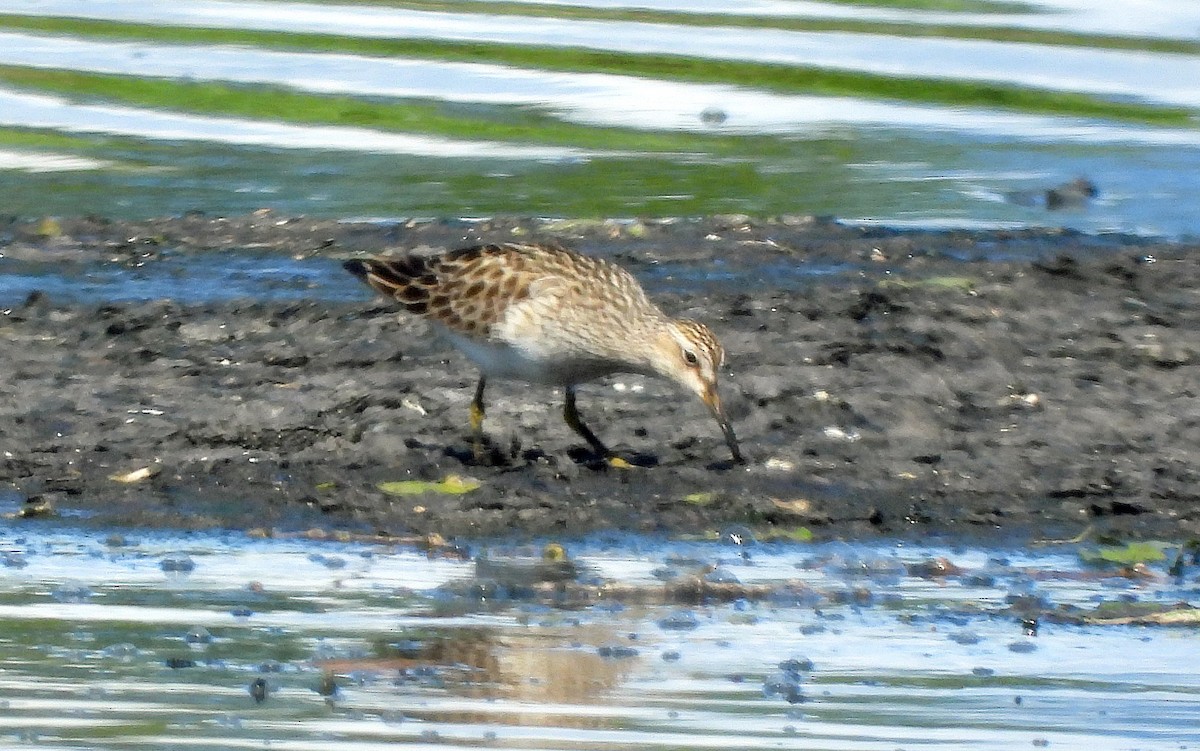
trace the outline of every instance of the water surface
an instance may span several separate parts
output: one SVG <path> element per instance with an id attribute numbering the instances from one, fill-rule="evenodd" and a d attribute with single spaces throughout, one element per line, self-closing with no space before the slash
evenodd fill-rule
<path id="1" fill-rule="evenodd" d="M 1195 236 L 1200 144 L 1194 113 L 1200 105 L 1200 60 L 1185 43 L 1200 42 L 1195 6 L 1186 0 L 1156 0 L 1153 13 L 1123 13 L 1098 0 L 1066 0 L 954 12 L 836 3 L 764 3 L 737 10 L 766 24 L 735 29 L 719 22 L 732 9 L 676 0 L 652 5 L 655 22 L 621 17 L 621 3 L 592 2 L 595 18 L 566 17 L 552 4 L 455 3 L 440 11 L 386 5 L 46 0 L 36 3 L 0 2 L 0 62 L 19 84 L 0 84 L 0 186 L 13 200 L 9 212 L 143 217 L 187 212 L 242 213 L 260 208 L 326 216 L 692 216 L 722 213 L 835 215 L 850 220 L 924 226 L 1058 226 L 1165 236 Z M 844 93 L 747 79 L 723 66 L 769 62 L 778 71 L 844 72 Z M 948 81 L 960 94 L 990 89 L 1039 93 L 1039 103 L 1016 107 L 956 103 L 955 94 L 935 94 Z M 1082 175 L 1099 186 L 1097 200 L 1051 212 L 1039 195 Z M 563 62 L 584 48 L 604 52 L 638 75 L 575 69 Z M 1074 32 L 1035 43 L 969 35 L 981 27 Z M 843 30 L 773 28 L 771 18 L 847 19 L 860 25 Z M 4 27 L 14 19 L 93 19 L 52 32 Z M 275 34 L 228 44 L 186 39 L 201 30 Z M 419 41 L 424 51 L 358 51 L 354 40 Z M 1095 98 L 1095 117 L 1056 110 L 1062 96 Z M 856 89 L 856 75 L 896 80 L 892 89 Z M 1104 103 L 1141 105 L 1143 115 L 1106 116 Z M 462 42 L 473 43 L 474 62 L 459 61 Z M 1182 43 L 1169 52 L 1154 46 L 1166 38 Z M 1174 113 L 1167 125 L 1153 121 L 1154 112 Z M 936 34 L 905 34 L 936 23 Z M 684 54 L 674 71 L 660 61 Z M 1127 49 L 1112 49 L 1112 36 L 1124 37 Z M 310 99 L 284 102 L 283 93 Z"/>
<path id="2" fill-rule="evenodd" d="M 1200 639 L 1192 628 L 1068 625 L 1043 616 L 1033 636 L 1013 603 L 1045 612 L 1111 603 L 1198 603 L 1195 567 L 1176 580 L 1156 566 L 1150 576 L 1127 578 L 1086 568 L 1072 548 L 1024 551 L 883 542 L 851 545 L 686 543 L 631 537 L 577 541 L 567 546 L 591 593 L 604 581 L 626 595 L 578 596 L 554 584 L 536 589 L 493 566 L 481 574 L 473 557 L 537 556 L 540 546 L 494 542 L 463 559 L 397 544 L 250 539 L 245 536 L 86 529 L 25 523 L 0 535 L 0 702 L 0 739 L 41 748 L 206 748 L 371 749 L 397 743 L 429 748 L 696 749 L 714 748 L 993 749 L 1009 748 L 1196 749 L 1195 718 L 1200 711 Z M 657 597 L 675 576 L 704 575 L 771 594 L 687 604 Z M 963 568 L 947 577 L 926 573 L 940 559 Z"/>

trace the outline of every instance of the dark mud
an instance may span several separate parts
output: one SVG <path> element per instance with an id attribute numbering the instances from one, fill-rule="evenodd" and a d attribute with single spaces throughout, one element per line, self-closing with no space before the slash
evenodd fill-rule
<path id="1" fill-rule="evenodd" d="M 0 226 L 0 294 L 6 274 L 40 268 L 53 292 L 1 300 L 0 477 L 12 511 L 48 504 L 60 514 L 81 513 L 104 524 L 299 529 L 315 526 L 356 532 L 477 537 L 512 534 L 574 535 L 606 529 L 700 535 L 739 523 L 766 535 L 809 528 L 819 537 L 946 534 L 966 536 L 1071 537 L 1089 528 L 1100 534 L 1176 538 L 1200 535 L 1200 386 L 1200 245 L 1051 232 L 910 232 L 846 227 L 819 220 L 752 221 L 734 217 L 652 224 L 523 221 L 350 224 L 262 215 L 229 219 L 194 216 L 140 223 L 70 220 Z M 715 423 L 700 403 L 663 382 L 623 376 L 583 386 L 579 404 L 585 420 L 610 444 L 651 466 L 621 471 L 599 467 L 561 419 L 561 394 L 521 384 L 490 384 L 487 429 L 493 441 L 492 462 L 474 464 L 467 441 L 467 409 L 476 375 L 468 362 L 346 276 L 341 294 L 281 295 L 264 283 L 261 298 L 231 300 L 199 290 L 190 300 L 106 301 L 62 291 L 96 265 L 152 277 L 165 258 L 224 251 L 278 254 L 341 274 L 333 260 L 356 253 L 516 238 L 550 240 L 616 259 L 642 278 L 666 310 L 710 322 L 730 354 L 723 395 L 751 464 L 733 467 Z M 482 487 L 461 495 L 390 496 L 376 487 L 384 481 L 473 477 Z"/>

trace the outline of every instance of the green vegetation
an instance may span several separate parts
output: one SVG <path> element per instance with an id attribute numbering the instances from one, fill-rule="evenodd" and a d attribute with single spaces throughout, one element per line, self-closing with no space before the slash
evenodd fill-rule
<path id="1" fill-rule="evenodd" d="M 10 129 L 0 128 L 0 146 L 14 148 L 59 150 L 72 152 L 79 155 L 98 154 L 103 151 L 105 145 L 111 145 L 111 139 L 104 139 L 110 143 L 97 143 L 97 139 L 63 134 L 58 132 L 42 130 Z M 100 158 L 109 158 L 106 151 Z"/>
<path id="2" fill-rule="evenodd" d="M 513 3 L 406 2 L 387 4 L 392 7 L 433 11 L 471 12 L 531 17 L 548 17 L 577 20 L 622 21 L 704 27 L 718 27 L 820 32 L 830 31 L 915 37 L 934 37 L 1030 43 L 1059 46 L 1138 50 L 1200 55 L 1200 43 L 1184 40 L 1087 34 L 1011 27 L 867 21 L 843 19 L 801 19 L 712 14 L 674 13 L 634 9 L 619 10 Z M 214 28 L 165 27 L 96 20 L 0 14 L 0 28 L 94 35 L 130 35 L 162 41 L 189 41 L 214 35 L 231 37 L 258 36 L 289 36 L 283 33 Z M 391 41 L 347 36 L 351 45 L 386 44 Z M 298 34 L 297 37 L 336 37 L 314 34 Z"/>
<path id="3" fill-rule="evenodd" d="M 1038 13 L 1039 8 L 1036 4 L 1009 0 L 824 0 L 829 3 L 853 6 L 915 10 L 955 12 L 1002 13 Z"/>
<path id="4" fill-rule="evenodd" d="M 925 278 L 901 279 L 886 279 L 880 282 L 880 286 L 885 288 L 889 287 L 902 289 L 915 288 L 925 288 L 931 290 L 944 290 L 964 292 L 970 292 L 975 288 L 979 280 L 973 277 L 953 276 L 934 276 Z"/>
<path id="5" fill-rule="evenodd" d="M 812 542 L 814 539 L 814 534 L 810 528 L 802 526 L 794 527 L 771 527 L 763 531 L 760 536 L 760 539 L 765 542 L 783 541 L 798 542 Z"/>
<path id="6" fill-rule="evenodd" d="M 1037 13 L 1038 7 L 1019 3 L 998 3 L 949 0 L 897 0 L 893 2 L 859 2 L 855 0 L 842 0 L 843 4 L 906 10 L 989 13 L 998 17 L 995 25 L 976 25 L 934 24 L 843 19 L 796 18 L 730 14 L 669 12 L 632 8 L 618 9 L 512 2 L 480 2 L 445 0 L 372 1 L 359 3 L 413 10 L 559 18 L 578 20 L 621 21 L 692 26 L 773 29 L 796 31 L 836 31 L 916 37 L 936 37 L 1034 43 L 1048 45 L 1137 50 L 1194 54 L 1200 51 L 1200 44 L 1185 40 L 1089 34 L 1011 27 L 1002 24 L 1002 13 Z M 343 0 L 327 0 L 339 4 Z"/>
<path id="7" fill-rule="evenodd" d="M 1167 546 L 1163 543 L 1147 542 L 1131 542 L 1122 546 L 1107 546 L 1091 549 L 1080 550 L 1080 556 L 1083 561 L 1091 565 L 1100 566 L 1111 565 L 1128 566 L 1143 563 L 1155 563 L 1165 560 L 1166 556 L 1164 550 Z"/>
<path id="8" fill-rule="evenodd" d="M 872 8 L 947 12 L 1004 13 L 1033 13 L 1038 11 L 1038 5 L 1008 0 L 825 0 L 832 4 Z M 511 13 L 515 9 L 540 9 L 543 14 L 548 7 L 552 7 L 556 16 L 563 10 L 582 12 L 607 12 L 604 8 L 561 6 L 550 6 L 533 2 L 490 2 L 482 3 L 477 0 L 354 0 L 354 4 L 458 12 L 492 12 Z M 344 4 L 346 0 L 307 0 L 319 4 Z"/>
<path id="9" fill-rule="evenodd" d="M 314 197 L 321 211 L 415 215 L 477 215 L 513 213 L 576 217 L 682 215 L 719 213 L 871 215 L 896 198 L 886 182 L 866 180 L 845 165 L 869 165 L 882 157 L 845 133 L 791 137 L 731 134 L 721 129 L 648 131 L 565 122 L 543 108 L 395 97 L 308 93 L 278 85 L 72 71 L 68 60 L 60 70 L 0 65 L 0 86 L 58 95 L 76 101 L 295 124 L 342 126 L 455 139 L 572 148 L 592 156 L 568 162 L 539 162 L 521 158 L 477 160 L 414 155 L 251 148 L 185 140 L 169 142 L 110 135 L 67 135 L 48 129 L 0 128 L 0 146 L 63 151 L 108 160 L 124 172 L 181 171 L 203 164 L 205 185 L 226 201 L 225 185 L 237 185 L 232 205 L 253 210 L 260 201 L 307 212 Z M 736 86 L 791 95 L 819 95 L 959 108 L 982 108 L 1188 128 L 1197 128 L 1197 109 L 969 81 L 898 77 L 811 67 L 719 60 L 681 55 L 619 53 L 580 48 L 168 26 L 0 14 L 0 29 L 152 44 L 234 45 L 263 50 L 506 65 L 533 70 L 625 75 L 669 81 Z M 661 23 L 950 36 L 988 36 L 997 30 L 781 19 L 452 0 L 406 0 L 388 5 L 416 9 Z M 133 188 L 138 197 L 120 204 L 105 184 L 113 169 L 52 174 L 0 173 L 0 187 L 34 184 L 47 190 L 40 199 L 24 189 L 9 190 L 11 211 L 43 214 L 48 212 L 159 213 L 204 208 L 207 197 Z M 980 0 L 900 0 L 880 6 L 980 12 L 997 8 Z M 1050 35 L 1004 29 L 996 38 L 1103 47 L 1109 43 L 1086 35 Z M 922 151 L 940 150 L 954 160 L 957 146 L 901 131 L 881 147 L 898 154 L 917 140 Z M 969 289 L 971 280 L 947 279 L 925 281 L 930 288 Z M 1111 46 L 1166 50 L 1150 40 L 1114 40 Z M 922 198 L 906 200 L 907 210 L 919 213 Z M 1185 44 L 1172 50 L 1200 53 L 1200 44 Z M 1027 8 L 1008 2 L 1002 10 L 1023 13 Z"/>
<path id="10" fill-rule="evenodd" d="M 461 495 L 477 489 L 481 486 L 479 481 L 454 475 L 449 475 L 440 481 L 428 481 L 410 480 L 379 483 L 378 488 L 387 494 L 400 496 L 419 495 L 426 493 L 434 493 L 448 495 Z"/>
<path id="11" fill-rule="evenodd" d="M 376 40 L 309 34 L 144 27 L 86 22 L 91 35 L 105 37 L 136 38 L 146 41 L 203 44 L 238 44 L 295 51 L 332 52 L 502 64 L 536 69 L 628 75 L 697 83 L 731 84 L 782 93 L 858 97 L 926 104 L 979 107 L 1185 127 L 1194 124 L 1194 112 L 1189 108 L 1156 106 L 1127 101 L 1114 101 L 1083 94 L 1045 91 L 997 84 L 890 76 L 807 67 L 705 59 L 663 54 L 626 54 L 575 48 L 537 47 L 497 44 L 435 42 L 426 40 Z M 233 104 L 229 97 L 215 98 L 214 93 L 229 86 L 174 83 L 180 93 L 164 95 L 162 86 L 140 78 L 23 69 L 7 66 L 0 81 L 69 93 L 84 92 L 93 83 L 101 88 L 89 93 L 122 98 L 132 103 L 135 99 L 159 99 L 157 106 L 185 106 L 193 95 L 200 97 L 186 108 L 192 111 L 221 111 L 213 107 Z M 361 99 L 326 97 L 340 113 L 335 120 L 316 116 L 313 122 L 348 122 L 375 127 L 390 127 L 372 122 L 376 108 Z M 242 103 L 228 113 L 249 114 L 246 107 L 260 96 L 247 88 Z M 258 112 L 274 112 L 270 107 L 260 106 Z M 39 22 L 54 22 L 58 19 L 30 19 Z M 527 132 L 525 123 L 513 126 Z"/>
<path id="12" fill-rule="evenodd" d="M 765 137 L 710 136 L 681 133 L 657 133 L 569 124 L 525 107 L 462 107 L 447 103 L 409 100 L 362 99 L 341 95 L 313 95 L 272 87 L 243 86 L 55 70 L 0 66 L 0 81 L 8 85 L 95 101 L 202 114 L 266 119 L 292 123 L 366 127 L 386 131 L 429 134 L 453 138 L 518 142 L 622 152 L 701 152 L 712 155 L 738 155 L 750 150 L 761 157 L 782 151 L 777 140 Z"/>
<path id="13" fill-rule="evenodd" d="M 478 160 L 336 151 L 326 153 L 120 137 L 79 137 L 79 147 L 68 147 L 52 134 L 0 130 L 0 144 L 11 134 L 22 148 L 72 150 L 135 165 L 185 174 L 202 164 L 204 179 L 216 187 L 223 212 L 246 212 L 269 205 L 279 210 L 330 215 L 427 216 L 487 216 L 508 214 L 565 217 L 687 216 L 714 213 L 832 213 L 837 206 L 851 216 L 868 214 L 890 188 L 887 183 L 860 184 L 841 164 L 865 159 L 864 145 L 839 139 L 780 142 L 776 147 L 792 149 L 775 158 L 681 159 L 679 153 L 639 154 L 562 162 L 490 159 L 481 164 Z M 201 193 L 155 190 L 160 178 L 135 179 L 126 192 L 113 192 L 111 170 L 74 173 L 0 173 L 0 189 L 19 184 L 25 188 L 6 190 L 8 213 L 31 216 L 92 214 L 144 217 L 212 209 Z M 267 189 L 225 194 L 227 184 Z M 312 203 L 311 195 L 331 197 Z M 820 186 L 814 191 L 797 186 Z"/>

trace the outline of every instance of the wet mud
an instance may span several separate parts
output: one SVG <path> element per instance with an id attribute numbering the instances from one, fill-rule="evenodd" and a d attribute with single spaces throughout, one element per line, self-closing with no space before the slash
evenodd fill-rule
<path id="1" fill-rule="evenodd" d="M 55 292 L 13 295 L 1 302 L 0 495 L 17 516 L 80 514 L 99 523 L 198 528 L 329 529 L 358 533 L 476 538 L 512 535 L 570 536 L 603 530 L 704 535 L 738 524 L 760 536 L 864 537 L 880 534 L 1067 538 L 1083 533 L 1175 538 L 1200 536 L 1199 257 L 1194 244 L 1052 232 L 933 232 L 851 227 L 805 217 L 753 221 L 739 216 L 659 223 L 535 221 L 348 223 L 262 215 L 232 218 L 190 216 L 137 223 L 98 220 L 12 221 L 0 228 L 0 275 L 37 270 Z M 640 466 L 620 470 L 601 465 L 561 419 L 562 392 L 516 383 L 489 383 L 487 421 L 491 454 L 479 463 L 469 449 L 468 409 L 477 373 L 467 360 L 343 272 L 335 261 L 358 254 L 512 239 L 550 241 L 613 258 L 639 276 L 667 312 L 708 322 L 722 339 L 729 361 L 721 392 L 750 463 L 733 465 L 717 425 L 700 401 L 661 381 L 622 375 L 580 387 L 579 411 L 600 437 Z M 228 252 L 267 254 L 328 268 L 340 292 L 305 295 L 301 278 L 283 295 L 270 283 L 255 297 L 112 301 L 63 292 L 62 279 L 86 286 L 89 269 L 104 268 L 152 277 L 164 259 Z"/>

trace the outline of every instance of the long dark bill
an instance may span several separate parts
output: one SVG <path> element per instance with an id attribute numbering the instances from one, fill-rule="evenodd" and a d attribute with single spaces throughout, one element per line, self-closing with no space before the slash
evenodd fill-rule
<path id="1" fill-rule="evenodd" d="M 708 407 L 720 426 L 726 443 L 730 450 L 734 463 L 745 464 L 746 460 L 740 450 L 739 444 L 731 424 L 724 412 L 718 395 L 715 389 L 711 389 L 704 395 L 703 400 Z"/>
<path id="2" fill-rule="evenodd" d="M 738 442 L 731 425 L 726 418 L 719 416 L 717 418 L 721 428 L 727 445 L 731 451 L 733 461 L 739 464 L 745 464 L 746 460 L 740 450 Z"/>

